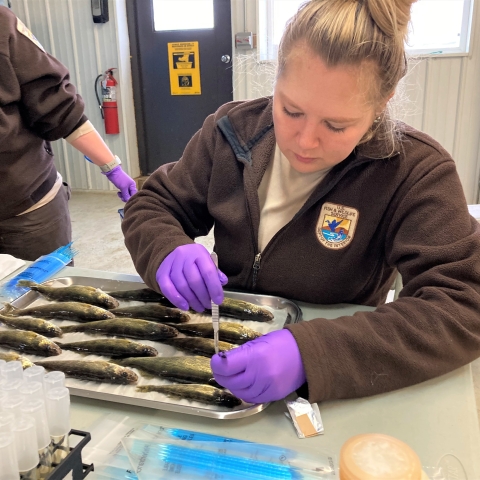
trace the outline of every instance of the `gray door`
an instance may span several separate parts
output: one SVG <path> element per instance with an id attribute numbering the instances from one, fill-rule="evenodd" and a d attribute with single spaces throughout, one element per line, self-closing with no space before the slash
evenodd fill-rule
<path id="1" fill-rule="evenodd" d="M 197 16 L 199 24 L 191 23 L 184 29 L 159 30 L 166 28 L 182 28 L 182 22 L 194 0 L 137 0 L 126 2 L 132 58 L 132 67 L 138 141 L 142 174 L 147 175 L 163 164 L 178 160 L 182 155 L 185 145 L 200 127 L 207 116 L 215 111 L 222 104 L 232 100 L 232 45 L 230 0 L 202 0 L 204 12 Z M 193 74 L 189 75 L 188 67 Z"/>

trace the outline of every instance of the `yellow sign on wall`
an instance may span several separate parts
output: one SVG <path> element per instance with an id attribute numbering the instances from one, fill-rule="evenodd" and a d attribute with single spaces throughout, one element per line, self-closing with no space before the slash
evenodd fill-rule
<path id="1" fill-rule="evenodd" d="M 201 95 L 201 89 L 199 55 L 198 42 L 177 42 L 175 43 L 168 43 L 169 71 L 170 77 L 171 95 Z"/>

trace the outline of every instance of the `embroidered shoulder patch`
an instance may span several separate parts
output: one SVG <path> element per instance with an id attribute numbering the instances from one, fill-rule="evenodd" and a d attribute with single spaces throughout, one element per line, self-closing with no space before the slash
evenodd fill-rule
<path id="1" fill-rule="evenodd" d="M 19 18 L 17 18 L 17 29 L 19 32 L 30 40 L 39 48 L 44 52 L 46 51 L 38 40 Z"/>
<path id="2" fill-rule="evenodd" d="M 353 239 L 359 216 L 359 212 L 354 208 L 342 205 L 330 203 L 325 203 L 322 207 L 316 227 L 316 235 L 321 244 L 330 249 L 341 249 L 350 244 Z"/>

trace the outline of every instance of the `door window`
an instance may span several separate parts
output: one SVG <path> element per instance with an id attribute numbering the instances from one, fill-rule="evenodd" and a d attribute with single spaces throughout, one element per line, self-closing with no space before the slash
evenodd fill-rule
<path id="1" fill-rule="evenodd" d="M 154 22 L 155 31 L 189 30 L 196 29 L 209 29 L 214 28 L 214 0 L 153 0 Z"/>

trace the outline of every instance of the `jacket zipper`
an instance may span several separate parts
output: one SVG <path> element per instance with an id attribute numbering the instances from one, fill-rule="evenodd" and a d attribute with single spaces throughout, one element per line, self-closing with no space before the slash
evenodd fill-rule
<path id="1" fill-rule="evenodd" d="M 259 254 L 255 255 L 255 258 L 253 266 L 253 284 L 252 288 L 255 289 L 257 280 L 258 273 L 260 268 L 261 254 L 262 253 L 257 253 Z"/>

